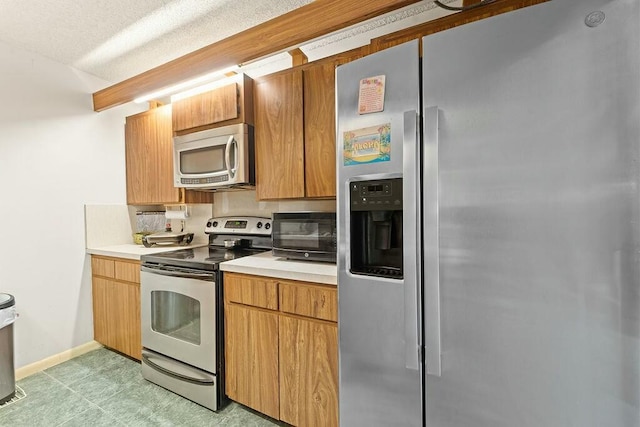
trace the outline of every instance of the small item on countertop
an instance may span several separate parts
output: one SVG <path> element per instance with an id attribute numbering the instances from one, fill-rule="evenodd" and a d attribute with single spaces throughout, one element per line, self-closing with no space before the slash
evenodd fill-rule
<path id="1" fill-rule="evenodd" d="M 142 237 L 142 242 L 145 247 L 151 247 L 155 245 L 187 245 L 191 243 L 194 237 L 194 233 L 177 232 L 173 232 L 169 229 L 168 231 L 160 232 L 147 235 Z"/>
<path id="2" fill-rule="evenodd" d="M 136 232 L 132 234 L 133 242 L 138 245 L 143 245 L 143 237 L 161 231 L 165 229 L 165 222 L 164 211 L 136 211 Z"/>
<path id="3" fill-rule="evenodd" d="M 153 233 L 151 232 L 137 232 L 132 235 L 134 243 L 138 245 L 143 245 L 143 237 L 149 235 Z"/>
<path id="4" fill-rule="evenodd" d="M 165 211 L 136 211 L 136 232 L 151 233 L 163 230 L 165 225 Z"/>

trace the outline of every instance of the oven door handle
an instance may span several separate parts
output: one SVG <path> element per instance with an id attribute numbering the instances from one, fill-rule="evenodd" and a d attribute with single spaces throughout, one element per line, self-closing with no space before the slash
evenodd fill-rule
<path id="1" fill-rule="evenodd" d="M 177 271 L 160 269 L 156 268 L 150 268 L 145 266 L 141 266 L 141 271 L 167 276 L 181 278 L 188 278 L 202 280 L 214 281 L 212 272 L 202 272 L 204 273 L 193 272 Z"/>
<path id="2" fill-rule="evenodd" d="M 148 366 L 161 373 L 183 381 L 188 382 L 194 384 L 206 386 L 211 386 L 215 385 L 214 381 L 207 379 L 196 378 L 176 373 L 161 366 L 153 362 L 150 357 L 146 354 L 142 354 L 142 357 Z"/>

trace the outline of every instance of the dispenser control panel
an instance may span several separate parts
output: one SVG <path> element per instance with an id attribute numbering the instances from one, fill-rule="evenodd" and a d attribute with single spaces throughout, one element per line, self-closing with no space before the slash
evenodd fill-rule
<path id="1" fill-rule="evenodd" d="M 363 181 L 355 181 L 350 184 L 351 206 L 352 211 L 390 210 L 402 210 L 402 178 L 394 178 L 390 179 Z"/>

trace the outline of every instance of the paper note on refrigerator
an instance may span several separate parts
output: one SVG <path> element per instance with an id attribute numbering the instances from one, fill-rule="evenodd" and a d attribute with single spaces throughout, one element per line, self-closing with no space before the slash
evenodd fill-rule
<path id="1" fill-rule="evenodd" d="M 378 162 L 390 161 L 391 157 L 390 131 L 391 127 L 391 123 L 387 123 L 379 125 L 350 131 L 343 132 L 343 162 L 344 166 L 359 165 Z"/>
<path id="2" fill-rule="evenodd" d="M 358 114 L 364 114 L 383 111 L 384 107 L 385 83 L 385 75 L 376 76 L 365 78 L 360 80 L 358 104 Z"/>

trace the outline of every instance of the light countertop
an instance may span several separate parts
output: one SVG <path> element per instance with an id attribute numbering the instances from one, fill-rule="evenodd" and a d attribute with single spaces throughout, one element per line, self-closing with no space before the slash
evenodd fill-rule
<path id="1" fill-rule="evenodd" d="M 145 255 L 182 249 L 206 246 L 208 245 L 205 243 L 197 244 L 191 244 L 186 246 L 178 245 L 159 245 L 148 248 L 142 245 L 132 244 L 124 244 L 98 247 L 94 248 L 87 248 L 86 252 L 93 255 L 97 255 L 108 256 L 127 259 L 140 260 L 141 255 Z"/>
<path id="2" fill-rule="evenodd" d="M 264 276 L 283 279 L 296 280 L 333 285 L 337 285 L 337 268 L 335 263 L 297 261 L 273 256 L 271 251 L 220 263 L 220 270 L 225 271 Z M 94 255 L 99 255 L 127 259 L 140 260 L 140 256 L 151 254 L 189 248 L 207 246 L 199 243 L 186 246 L 155 246 L 148 248 L 142 245 L 126 244 L 87 248 L 87 253 Z"/>
<path id="3" fill-rule="evenodd" d="M 337 284 L 337 268 L 335 263 L 299 261 L 290 260 L 273 256 L 271 251 L 266 252 L 221 263 L 219 268 L 223 271 L 257 275 L 277 278 L 303 281 L 335 285 Z"/>

